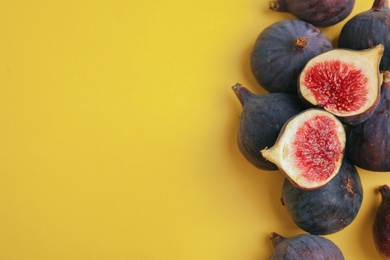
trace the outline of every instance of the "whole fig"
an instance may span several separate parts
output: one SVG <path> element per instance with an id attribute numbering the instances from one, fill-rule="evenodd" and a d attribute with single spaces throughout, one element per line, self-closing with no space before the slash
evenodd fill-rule
<path id="1" fill-rule="evenodd" d="M 254 94 L 241 84 L 235 84 L 232 88 L 242 105 L 242 111 L 240 116 L 237 140 L 238 146 L 240 151 L 243 155 L 251 164 L 260 169 L 269 170 L 277 170 L 276 165 L 264 159 L 260 153 L 260 150 L 268 146 L 272 146 L 275 142 L 280 131 L 284 123 L 293 116 L 304 110 L 305 107 L 298 96 L 284 93 Z"/>
<path id="2" fill-rule="evenodd" d="M 250 62 L 252 73 L 257 81 L 263 88 L 269 92 L 281 92 L 297 94 L 297 81 L 300 73 L 304 66 L 310 59 L 319 54 L 332 49 L 333 47 L 329 39 L 316 27 L 303 21 L 297 20 L 281 20 L 269 26 L 262 31 L 257 38 L 250 57 Z"/>
<path id="3" fill-rule="evenodd" d="M 309 233 L 319 235 L 325 235 L 337 232 L 343 229 L 351 223 L 355 218 L 362 204 L 363 192 L 361 181 L 356 168 L 349 160 L 345 159 L 337 175 L 328 183 L 323 187 L 319 189 L 310 191 L 299 189 L 293 185 L 286 179 L 283 186 L 282 193 L 282 201 L 292 219 L 300 228 Z"/>
<path id="4" fill-rule="evenodd" d="M 343 27 L 340 33 L 338 44 L 338 48 L 345 48 L 359 50 L 367 49 L 379 44 L 384 45 L 385 49 L 383 57 L 380 63 L 380 71 L 390 70 L 390 37 L 387 36 L 390 34 L 390 25 L 389 21 L 390 17 L 390 11 L 387 0 L 375 0 L 371 9 L 356 15 L 347 22 Z"/>
<path id="5" fill-rule="evenodd" d="M 355 4 L 355 0 L 326 0 L 328 1 L 320 0 L 274 0 L 269 2 L 269 6 L 271 10 L 282 12 L 287 12 L 293 15 L 299 19 L 310 23 L 316 26 L 320 27 L 324 27 L 333 25 L 338 23 L 345 19 L 352 11 Z"/>
<path id="6" fill-rule="evenodd" d="M 373 227 L 373 236 L 375 245 L 380 255 L 386 259 L 390 259 L 390 189 L 387 185 L 383 185 L 379 187 L 379 191 L 382 197 L 382 200 L 379 206 L 374 220 Z"/>
<path id="7" fill-rule="evenodd" d="M 326 259 L 329 260 L 343 260 L 344 256 L 338 246 L 328 239 L 317 235 L 307 234 L 301 234 L 290 238 L 286 238 L 282 236 L 277 233 L 273 232 L 270 237 L 270 239 L 275 249 L 269 259 L 272 260 L 322 260 Z"/>
<path id="8" fill-rule="evenodd" d="M 390 143 L 386 140 L 390 140 L 390 71 L 383 72 L 384 77 L 381 88 L 380 100 L 378 105 L 373 114 L 365 121 L 348 129 L 347 134 L 346 156 L 350 158 L 354 164 L 361 168 L 372 171 L 390 171 L 390 162 L 389 158 L 390 154 Z"/>

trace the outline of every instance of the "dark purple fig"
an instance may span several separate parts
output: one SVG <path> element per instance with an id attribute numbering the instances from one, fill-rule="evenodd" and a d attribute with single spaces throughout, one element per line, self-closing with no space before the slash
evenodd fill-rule
<path id="1" fill-rule="evenodd" d="M 282 193 L 282 201 L 289 215 L 297 226 L 309 233 L 319 235 L 325 235 L 334 233 L 343 229 L 353 222 L 359 211 L 362 203 L 363 195 L 363 190 L 360 178 L 357 170 L 353 164 L 348 160 L 344 159 L 341 167 L 338 173 L 331 181 L 321 188 L 316 190 L 305 190 L 299 189 L 293 185 L 286 179 L 283 186 Z"/>
<path id="2" fill-rule="evenodd" d="M 341 122 L 332 114 L 323 110 L 317 109 L 307 109 L 287 121 L 281 130 L 277 140 L 272 147 L 261 150 L 261 154 L 268 160 L 276 164 L 281 171 L 294 185 L 301 189 L 314 190 L 326 185 L 338 172 L 341 165 L 344 153 L 345 141 L 345 129 Z"/>
<path id="3" fill-rule="evenodd" d="M 386 171 L 390 171 L 390 143 L 387 141 L 390 140 L 390 72 L 387 71 L 383 73 L 384 77 L 381 89 L 381 93 L 379 105 L 377 107 L 372 116 L 362 123 L 349 128 L 347 134 L 346 156 L 350 158 L 353 163 L 359 167 L 368 170 L 381 172 Z"/>
<path id="4" fill-rule="evenodd" d="M 335 243 L 328 239 L 317 235 L 307 234 L 302 234 L 294 236 L 290 238 L 286 238 L 282 236 L 277 233 L 273 232 L 270 237 L 272 243 L 274 248 L 273 252 L 269 259 L 272 260 L 322 260 L 343 260 L 344 257 L 341 251 Z"/>
<path id="5" fill-rule="evenodd" d="M 359 50 L 367 49 L 380 44 L 384 45 L 385 49 L 383 57 L 380 63 L 380 71 L 390 70 L 390 22 L 389 24 L 390 16 L 390 11 L 387 0 L 375 0 L 371 9 L 356 15 L 345 24 L 341 30 L 338 45 L 339 48 L 343 48 Z"/>
<path id="6" fill-rule="evenodd" d="M 333 25 L 338 23 L 345 19 L 352 11 L 355 4 L 355 0 L 287 0 L 274 0 L 269 2 L 270 9 L 275 11 L 282 12 L 287 12 L 293 15 L 303 21 L 305 21 L 319 27 L 324 27 Z"/>
<path id="7" fill-rule="evenodd" d="M 258 36 L 251 54 L 251 69 L 254 76 L 257 81 L 263 88 L 269 92 L 281 92 L 297 94 L 297 82 L 300 72 L 308 61 L 315 56 L 332 49 L 332 45 L 328 38 L 316 27 L 308 23 L 298 20 L 283 20 L 275 23 L 264 29 Z"/>
<path id="8" fill-rule="evenodd" d="M 387 185 L 383 185 L 379 187 L 379 191 L 382 197 L 382 200 L 379 206 L 374 220 L 373 227 L 373 236 L 375 245 L 377 249 L 381 256 L 385 259 L 390 259 L 390 189 Z"/>
<path id="9" fill-rule="evenodd" d="M 284 123 L 293 116 L 306 109 L 298 96 L 284 93 L 255 94 L 251 92 L 246 88 L 240 84 L 236 84 L 232 88 L 241 103 L 243 107 L 240 118 L 237 140 L 239 150 L 248 161 L 259 169 L 270 170 L 276 170 L 277 168 L 274 164 L 264 159 L 260 154 L 260 150 L 268 146 L 272 146 L 275 142 L 280 131 Z"/>
<path id="10" fill-rule="evenodd" d="M 315 57 L 308 62 L 300 75 L 298 92 L 302 99 L 313 106 L 322 108 L 327 111 L 337 116 L 343 123 L 353 125 L 359 124 L 371 116 L 379 102 L 380 94 L 380 80 L 379 63 L 385 48 L 381 44 L 369 49 L 360 50 L 334 49 Z"/>

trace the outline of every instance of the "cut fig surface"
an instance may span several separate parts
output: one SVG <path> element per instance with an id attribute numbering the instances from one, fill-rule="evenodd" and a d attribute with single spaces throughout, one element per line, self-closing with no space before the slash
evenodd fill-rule
<path id="1" fill-rule="evenodd" d="M 355 125 L 364 121 L 371 116 L 379 102 L 380 90 L 380 82 L 379 63 L 383 54 L 384 48 L 381 44 L 372 48 L 360 51 L 343 49 L 334 49 L 319 55 L 310 60 L 306 65 L 300 75 L 298 92 L 304 100 L 314 106 L 322 108 L 338 117 L 343 123 Z"/>
<path id="2" fill-rule="evenodd" d="M 344 153 L 346 137 L 344 127 L 337 117 L 327 111 L 320 109 L 308 109 L 295 116 L 285 123 L 273 147 L 260 150 L 263 157 L 277 165 L 278 167 L 295 186 L 302 189 L 306 189 L 310 190 L 320 188 L 330 181 L 337 173 L 341 165 Z"/>

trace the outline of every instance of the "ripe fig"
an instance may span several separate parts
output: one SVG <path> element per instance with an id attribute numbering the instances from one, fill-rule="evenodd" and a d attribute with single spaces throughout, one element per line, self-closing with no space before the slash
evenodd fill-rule
<path id="1" fill-rule="evenodd" d="M 309 233 L 319 235 L 325 235 L 335 233 L 343 229 L 353 222 L 359 211 L 362 203 L 363 194 L 363 190 L 360 178 L 357 170 L 353 164 L 348 159 L 344 159 L 340 169 L 337 175 L 323 187 L 316 190 L 303 190 L 296 187 L 289 181 L 285 178 L 282 191 L 282 201 L 289 215 L 297 226 Z"/>
<path id="2" fill-rule="evenodd" d="M 251 164 L 260 169 L 269 170 L 277 170 L 276 165 L 264 159 L 258 151 L 274 144 L 283 125 L 288 119 L 306 109 L 298 96 L 284 93 L 255 94 L 251 92 L 246 88 L 240 84 L 236 84 L 232 88 L 241 103 L 243 108 L 241 113 L 237 138 L 238 148 L 243 155 Z"/>
<path id="3" fill-rule="evenodd" d="M 250 63 L 252 72 L 256 80 L 263 88 L 269 92 L 281 92 L 297 94 L 297 83 L 300 72 L 308 61 L 315 56 L 326 51 L 333 49 L 331 42 L 317 27 L 303 21 L 297 20 L 281 20 L 265 28 L 259 35 L 252 50 Z"/>
<path id="4" fill-rule="evenodd" d="M 355 165 L 366 170 L 382 172 L 385 171 L 390 171 L 390 162 L 389 158 L 390 154 L 390 143 L 387 141 L 390 140 L 390 72 L 388 71 L 384 72 L 384 78 L 382 84 L 379 104 L 370 118 L 360 124 L 348 128 L 347 135 L 346 156 L 350 158 Z"/>
<path id="5" fill-rule="evenodd" d="M 390 259 L 390 189 L 387 185 L 383 185 L 379 187 L 379 192 L 381 193 L 382 199 L 377 211 L 376 215 L 374 219 L 373 228 L 373 233 L 374 243 L 380 255 L 385 259 Z"/>
<path id="6" fill-rule="evenodd" d="M 339 248 L 335 243 L 328 239 L 324 237 L 316 235 L 308 234 L 301 234 L 288 238 L 283 237 L 277 233 L 273 232 L 270 237 L 271 243 L 273 244 L 274 250 L 272 254 L 269 259 L 272 260 L 293 260 L 297 259 L 302 260 L 321 260 L 325 259 L 330 260 L 343 260 L 344 256 Z"/>
<path id="7" fill-rule="evenodd" d="M 342 163 L 345 145 L 345 132 L 344 127 L 340 121 L 332 114 L 323 110 L 317 109 L 308 109 L 291 118 L 285 123 L 275 143 L 272 147 L 261 150 L 263 157 L 277 165 L 278 167 L 293 184 L 301 189 L 311 190 L 320 188 L 329 182 L 338 172 Z"/>
<path id="8" fill-rule="evenodd" d="M 381 44 L 366 50 L 358 50 L 335 49 L 319 55 L 310 60 L 306 65 L 301 74 L 299 80 L 299 94 L 301 98 L 313 106 L 322 108 L 338 117 L 345 124 L 355 125 L 364 121 L 371 116 L 379 102 L 380 92 L 380 82 L 379 63 L 385 48 Z"/>
<path id="9" fill-rule="evenodd" d="M 389 22 L 390 18 L 390 11 L 387 0 L 375 0 L 371 9 L 358 14 L 349 20 L 343 27 L 340 33 L 338 44 L 338 48 L 343 48 L 359 50 L 367 49 L 379 44 L 383 44 L 385 48 L 384 54 L 380 62 L 380 71 L 390 70 L 390 39 L 388 36 L 390 33 L 390 26 Z"/>
<path id="10" fill-rule="evenodd" d="M 345 19 L 352 11 L 355 4 L 355 0 L 329 0 L 325 1 L 321 0 L 274 0 L 269 2 L 269 6 L 271 10 L 281 12 L 287 12 L 293 15 L 299 19 L 310 23 L 316 26 L 320 27 L 324 27 L 333 25 L 338 23 Z"/>

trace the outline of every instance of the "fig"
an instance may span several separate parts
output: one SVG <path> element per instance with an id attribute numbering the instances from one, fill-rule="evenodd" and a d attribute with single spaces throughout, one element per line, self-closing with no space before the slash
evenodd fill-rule
<path id="1" fill-rule="evenodd" d="M 371 116 L 379 102 L 380 94 L 380 80 L 379 63 L 384 50 L 384 46 L 380 44 L 372 48 L 363 50 L 334 49 L 315 57 L 308 62 L 302 72 L 299 78 L 299 87 L 298 91 L 301 98 L 309 104 L 315 107 L 319 107 L 337 116 L 344 123 L 350 125 L 356 125 L 366 120 Z"/>
<path id="2" fill-rule="evenodd" d="M 273 252 L 269 259 L 272 260 L 292 260 L 296 259 L 303 260 L 343 260 L 344 258 L 343 254 L 339 248 L 335 243 L 328 239 L 324 237 L 316 235 L 308 234 L 301 234 L 288 238 L 286 238 L 275 232 L 270 235 L 271 242 L 274 248 Z"/>
<path id="3" fill-rule="evenodd" d="M 326 235 L 338 232 L 346 227 L 353 222 L 359 211 L 362 203 L 363 195 L 363 190 L 360 178 L 357 170 L 353 164 L 348 159 L 344 158 L 342 165 L 337 175 L 323 187 L 315 190 L 303 190 L 296 187 L 289 181 L 285 178 L 282 191 L 282 202 L 286 209 L 289 215 L 297 226 L 309 233 L 319 235 Z"/>
<path id="4" fill-rule="evenodd" d="M 297 20 L 282 20 L 270 25 L 261 32 L 256 40 L 250 56 L 250 63 L 252 72 L 259 85 L 269 92 L 281 92 L 297 94 L 297 83 L 300 72 L 308 61 L 315 56 L 326 51 L 333 49 L 331 42 L 317 27 L 303 21 Z"/>
<path id="5" fill-rule="evenodd" d="M 382 200 L 378 208 L 374 219 L 373 226 L 373 233 L 374 243 L 378 252 L 382 257 L 386 259 L 390 259 L 390 189 L 387 185 L 379 186 L 379 191 L 382 197 Z"/>
<path id="6" fill-rule="evenodd" d="M 338 45 L 339 48 L 344 48 L 358 50 L 364 50 L 380 44 L 384 45 L 385 49 L 383 56 L 380 62 L 380 71 L 390 70 L 390 39 L 388 36 L 390 33 L 390 26 L 389 22 L 390 18 L 390 11 L 387 0 L 375 0 L 371 9 L 356 15 L 346 22 L 342 28 L 339 36 Z"/>
<path id="7" fill-rule="evenodd" d="M 242 154 L 251 164 L 260 169 L 269 170 L 277 170 L 276 165 L 264 159 L 258 151 L 274 144 L 283 125 L 288 119 L 304 110 L 305 106 L 301 101 L 298 96 L 286 93 L 278 93 L 254 94 L 241 84 L 237 83 L 232 88 L 242 105 L 242 111 L 240 117 L 237 137 L 237 141 L 239 149 Z"/>
<path id="8" fill-rule="evenodd" d="M 351 13 L 353 9 L 355 4 L 355 0 L 326 0 L 328 1 L 320 0 L 274 0 L 269 2 L 269 8 L 274 11 L 282 12 L 286 12 L 291 14 L 299 19 L 310 23 L 316 26 L 321 27 L 325 27 L 337 24 L 343 20 Z"/>
<path id="9" fill-rule="evenodd" d="M 284 124 L 275 143 L 272 147 L 261 150 L 262 156 L 275 164 L 296 187 L 309 190 L 320 188 L 329 182 L 338 172 L 341 166 L 344 155 L 345 141 L 345 129 L 341 122 L 332 114 L 326 111 L 319 109 L 307 109 L 290 119 Z"/>
<path id="10" fill-rule="evenodd" d="M 387 141 L 390 140 L 390 71 L 383 72 L 383 80 L 381 88 L 380 101 L 372 116 L 365 121 L 357 125 L 348 128 L 347 135 L 346 156 L 357 166 L 364 169 L 377 172 L 390 171 L 390 162 L 389 158 L 390 154 L 390 143 Z"/>

